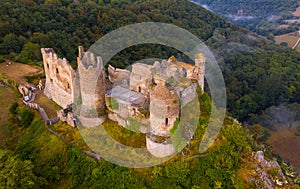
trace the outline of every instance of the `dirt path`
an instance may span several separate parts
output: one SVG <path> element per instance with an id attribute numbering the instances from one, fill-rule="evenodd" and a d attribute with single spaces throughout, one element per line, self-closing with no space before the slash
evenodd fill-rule
<path id="1" fill-rule="evenodd" d="M 41 73 L 44 71 L 40 68 L 38 68 L 30 65 L 13 62 L 11 65 L 7 65 L 6 63 L 1 63 L 0 66 L 0 73 L 2 73 L 8 76 L 9 78 L 14 80 L 23 85 L 27 85 L 28 84 L 24 79 L 25 76 L 27 76 Z"/>
<path id="2" fill-rule="evenodd" d="M 13 62 L 10 66 L 5 63 L 0 63 L 0 74 L 2 74 L 6 76 L 10 79 L 14 80 L 19 83 L 23 85 L 28 85 L 28 83 L 24 80 L 24 76 L 41 73 L 43 71 L 41 68 L 37 68 L 29 65 Z M 0 139 L 0 144 L 4 144 L 3 140 L 6 133 L 7 132 L 5 127 L 1 127 L 7 120 L 8 119 L 9 109 L 11 105 L 15 102 L 17 102 L 18 98 L 17 99 L 18 92 L 9 87 L 5 88 L 1 86 L 0 87 Z"/>
<path id="3" fill-rule="evenodd" d="M 289 131 L 288 126 L 284 127 L 281 127 L 278 131 L 274 132 L 271 132 L 271 135 L 268 141 L 269 144 L 273 147 L 274 153 L 278 154 L 281 157 L 285 160 L 290 162 L 299 173 L 300 171 L 300 136 L 295 136 L 294 132 L 293 130 Z"/>
<path id="4" fill-rule="evenodd" d="M 295 16 L 300 17 L 300 5 L 293 14 Z"/>

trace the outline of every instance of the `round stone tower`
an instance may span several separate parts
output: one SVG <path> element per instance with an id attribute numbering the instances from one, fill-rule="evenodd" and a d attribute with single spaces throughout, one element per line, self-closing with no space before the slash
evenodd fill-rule
<path id="1" fill-rule="evenodd" d="M 79 49 L 78 66 L 79 80 L 82 103 L 81 111 L 82 115 L 89 117 L 89 116 L 93 116 L 98 115 L 98 111 L 105 109 L 105 103 L 106 81 L 106 77 L 101 57 L 95 57 L 93 53 L 89 52 L 84 52 L 83 47 L 80 46 Z"/>

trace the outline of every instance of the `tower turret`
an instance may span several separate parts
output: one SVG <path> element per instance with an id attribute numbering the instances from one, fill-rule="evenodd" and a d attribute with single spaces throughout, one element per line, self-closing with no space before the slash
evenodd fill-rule
<path id="1" fill-rule="evenodd" d="M 105 103 L 106 81 L 106 77 L 103 64 L 101 57 L 95 57 L 94 53 L 88 52 L 84 52 L 83 47 L 79 47 L 79 56 L 77 60 L 78 62 L 79 81 L 81 93 L 82 105 L 81 112 L 82 110 L 82 115 L 94 115 L 96 110 L 98 111 L 104 109 L 105 109 Z"/>

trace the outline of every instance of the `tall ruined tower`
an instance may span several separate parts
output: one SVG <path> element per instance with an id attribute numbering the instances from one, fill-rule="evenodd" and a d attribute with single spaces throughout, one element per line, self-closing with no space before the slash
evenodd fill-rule
<path id="1" fill-rule="evenodd" d="M 44 93 L 47 97 L 51 99 L 64 108 L 73 103 L 74 90 L 74 86 L 75 72 L 71 66 L 65 58 L 61 59 L 57 55 L 52 48 L 42 48 L 41 51 L 43 59 L 44 66 L 46 78 Z"/>
<path id="2" fill-rule="evenodd" d="M 106 75 L 104 69 L 103 63 L 101 57 L 95 57 L 93 53 L 89 52 L 84 52 L 83 47 L 79 46 L 79 56 L 77 61 L 78 63 L 79 80 L 80 88 L 82 103 L 81 112 L 83 116 L 95 116 L 96 113 L 105 109 L 105 104 L 106 82 Z"/>
<path id="3" fill-rule="evenodd" d="M 180 110 L 180 100 L 176 90 L 169 87 L 166 81 L 162 78 L 158 77 L 154 77 L 153 80 L 154 84 L 150 88 L 150 108 L 149 106 L 150 114 L 150 132 L 147 134 L 146 141 L 147 148 L 150 153 L 156 157 L 165 157 L 177 153 L 171 139 L 170 134 L 170 129 L 172 129 L 174 125 L 175 119 L 179 118 Z"/>
<path id="4" fill-rule="evenodd" d="M 196 54 L 195 57 L 195 66 L 198 67 L 199 71 L 198 79 L 198 83 L 202 90 L 203 93 L 204 91 L 204 78 L 205 70 L 206 58 L 204 54 Z"/>

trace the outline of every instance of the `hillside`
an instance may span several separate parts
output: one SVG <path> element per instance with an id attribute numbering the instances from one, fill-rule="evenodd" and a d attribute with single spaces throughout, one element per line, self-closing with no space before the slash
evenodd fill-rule
<path id="1" fill-rule="evenodd" d="M 201 109 L 205 110 L 202 114 L 194 139 L 189 147 L 185 148 L 183 153 L 163 165 L 144 169 L 130 169 L 114 165 L 105 161 L 94 162 L 91 158 L 84 155 L 81 150 L 86 149 L 77 130 L 71 128 L 60 122 L 51 127 L 63 138 L 71 142 L 67 143 L 49 132 L 48 128 L 39 116 L 25 107 L 20 103 L 16 106 L 11 106 L 9 115 L 6 108 L 6 121 L 2 129 L 0 140 L 6 142 L 1 145 L 0 156 L 0 164 L 6 166 L 0 167 L 0 175 L 7 175 L 11 176 L 0 180 L 0 186 L 4 184 L 8 188 L 73 188 L 232 188 L 254 188 L 264 185 L 260 175 L 267 173 L 267 177 L 275 184 L 276 179 L 281 178 L 279 168 L 261 168 L 257 171 L 258 164 L 252 152 L 260 150 L 266 151 L 265 160 L 270 161 L 274 158 L 263 145 L 258 145 L 256 140 L 246 127 L 242 127 L 232 116 L 236 117 L 241 121 L 245 121 L 269 107 L 276 104 L 295 102 L 300 101 L 300 79 L 299 54 L 287 48 L 278 46 L 248 31 L 229 23 L 220 17 L 186 0 L 145 0 L 134 1 L 130 0 L 115 1 L 111 0 L 90 1 L 80 0 L 76 1 L 70 0 L 28 0 L 24 1 L 0 0 L 0 54 L 2 58 L 7 58 L 33 65 L 41 66 L 40 47 L 52 47 L 61 57 L 65 57 L 71 61 L 72 66 L 76 68 L 77 46 L 82 45 L 87 48 L 99 38 L 109 32 L 122 26 L 133 23 L 149 21 L 171 23 L 188 30 L 200 38 L 213 50 L 223 72 L 227 88 L 228 108 L 230 116 L 226 117 L 223 128 L 215 143 L 207 154 L 199 154 L 198 147 L 207 126 L 211 101 L 209 97 L 209 89 L 200 97 Z M 173 55 L 185 59 L 181 52 L 163 46 L 146 44 L 132 47 L 117 54 L 110 63 L 118 67 L 123 68 L 135 61 L 147 58 L 159 57 L 167 58 Z M 116 139 L 120 142 L 135 142 L 135 140 L 128 140 L 127 136 L 133 136 L 130 132 L 113 123 L 109 123 L 106 129 Z M 286 186 L 290 188 L 296 188 L 288 177 L 289 182 Z M 24 180 L 13 179 L 22 177 L 23 175 L 29 175 Z M 10 106 L 14 102 L 9 102 L 3 106 Z M 16 87 L 11 85 L 8 90 L 12 90 Z M 27 115 L 31 115 L 29 122 Z M 0 90 L 5 89 L 0 86 Z"/>
<path id="2" fill-rule="evenodd" d="M 270 33 L 277 35 L 288 33 L 298 30 L 299 25 L 295 22 L 292 23 L 292 20 L 299 19 L 297 12 L 293 13 L 298 8 L 300 0 L 287 0 L 283 1 L 279 0 L 256 0 L 252 1 L 240 0 L 221 0 L 217 1 L 213 0 L 195 0 L 195 2 L 218 14 L 223 16 L 242 27 L 246 28 L 261 35 L 267 36 Z"/>
<path id="3" fill-rule="evenodd" d="M 265 150 L 263 146 L 257 144 L 249 130 L 241 126 L 234 118 L 226 117 L 221 131 L 213 146 L 205 154 L 199 154 L 198 147 L 208 123 L 209 112 L 202 112 L 198 127 L 191 142 L 183 151 L 167 162 L 157 166 L 148 168 L 127 168 L 115 165 L 103 160 L 94 161 L 91 157 L 86 156 L 82 150 L 92 151 L 83 142 L 78 130 L 60 122 L 50 126 L 46 125 L 38 114 L 20 103 L 7 102 L 6 106 L 10 106 L 8 113 L 9 117 L 1 129 L 7 131 L 4 133 L 0 132 L 1 141 L 0 146 L 0 188 L 7 188 L 123 188 L 176 188 L 254 188 L 267 186 L 264 181 L 268 181 L 270 185 L 275 186 L 277 180 L 284 183 L 284 187 L 293 188 L 297 187 L 291 179 L 283 175 L 281 167 L 276 161 L 272 160 L 273 156 L 267 153 L 257 152 L 252 151 Z M 141 137 L 111 121 L 105 128 L 114 139 L 122 144 L 133 145 L 144 141 Z M 199 96 L 199 101 L 203 110 L 210 110 L 210 97 L 205 93 Z M 7 89 L 17 94 L 14 84 L 7 84 Z M 0 92 L 7 92 L 0 85 Z M 6 84 L 7 78 L 1 78 Z"/>

